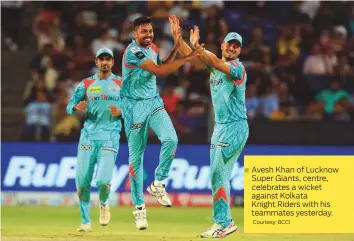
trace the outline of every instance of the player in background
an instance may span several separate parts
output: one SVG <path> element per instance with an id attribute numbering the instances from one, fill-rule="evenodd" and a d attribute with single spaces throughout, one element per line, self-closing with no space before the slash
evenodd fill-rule
<path id="1" fill-rule="evenodd" d="M 222 54 L 222 59 L 220 59 L 214 54 L 206 50 L 201 51 L 200 57 L 190 62 L 196 66 L 203 67 L 210 72 L 210 88 L 215 117 L 215 123 L 213 133 L 211 140 L 210 154 L 211 176 L 213 203 L 213 213 L 214 225 L 209 229 L 200 235 L 201 237 L 210 238 L 218 238 L 223 237 L 236 231 L 237 227 L 231 217 L 230 202 L 230 179 L 234 165 L 243 150 L 249 135 L 249 129 L 247 121 L 245 98 L 245 94 L 247 75 L 244 67 L 238 58 L 241 51 L 242 43 L 242 37 L 236 33 L 232 32 L 227 34 L 221 46 Z M 179 21 L 174 15 L 169 18 L 174 39 L 180 39 L 179 28 Z M 199 27 L 194 27 L 190 34 L 190 42 L 194 48 L 202 48 L 199 44 Z M 186 55 L 193 50 L 182 40 L 178 50 L 181 55 Z"/>
<path id="2" fill-rule="evenodd" d="M 96 182 L 99 192 L 100 206 L 99 223 L 103 226 L 107 225 L 110 220 L 110 213 L 108 204 L 108 200 L 110 192 L 110 183 L 112 178 L 112 174 L 119 148 L 119 144 L 121 127 L 120 90 L 122 81 L 120 77 L 112 73 L 112 67 L 114 64 L 113 53 L 110 49 L 104 48 L 97 51 L 95 63 L 99 70 L 96 74 L 81 81 L 77 87 L 66 108 L 68 114 L 72 115 L 79 111 L 85 113 L 85 121 L 82 129 L 78 146 L 78 151 L 76 175 L 76 184 L 79 200 L 79 206 L 81 217 L 81 224 L 78 230 L 84 232 L 91 231 L 90 212 L 90 194 L 91 182 L 93 177 L 95 164 L 97 163 Z"/>
<path id="3" fill-rule="evenodd" d="M 172 203 L 165 189 L 164 181 L 167 177 L 176 152 L 178 140 L 176 132 L 169 116 L 166 111 L 162 100 L 156 88 L 156 76 L 165 76 L 176 71 L 185 63 L 198 56 L 200 50 L 191 52 L 187 55 L 174 61 L 179 44 L 179 39 L 176 39 L 174 47 L 166 58 L 162 61 L 159 56 L 159 51 L 157 47 L 153 42 L 154 35 L 152 23 L 150 17 L 139 17 L 134 22 L 134 38 L 125 50 L 122 62 L 123 82 L 121 91 L 122 103 L 122 114 L 129 147 L 129 169 L 131 188 L 132 202 L 135 206 L 134 212 L 136 227 L 141 230 L 146 229 L 148 226 L 143 193 L 143 157 L 147 142 L 148 132 L 149 127 L 153 130 L 161 142 L 162 146 L 160 151 L 159 164 L 155 172 L 155 179 L 147 189 L 149 193 L 155 197 L 160 204 L 167 207 L 171 207 Z"/>

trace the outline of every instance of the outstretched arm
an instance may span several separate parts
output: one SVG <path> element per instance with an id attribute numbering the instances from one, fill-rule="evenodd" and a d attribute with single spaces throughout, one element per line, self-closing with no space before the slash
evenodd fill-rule
<path id="1" fill-rule="evenodd" d="M 193 51 L 183 39 L 181 36 L 180 31 L 180 26 L 178 18 L 174 15 L 173 15 L 169 17 L 169 21 L 171 26 L 171 32 L 175 42 L 175 44 L 178 40 L 180 44 L 179 43 L 178 51 L 181 56 L 186 56 L 190 54 Z M 196 67 L 201 69 L 205 69 L 206 67 L 205 63 L 198 57 L 189 62 L 192 64 Z"/>
<path id="2" fill-rule="evenodd" d="M 231 64 L 226 63 L 224 60 L 220 59 L 213 53 L 209 51 L 205 50 L 201 52 L 200 57 L 203 61 L 203 62 L 209 66 L 218 70 L 226 74 L 231 76 L 233 78 L 240 80 L 244 77 L 244 68 L 242 64 L 240 64 L 231 61 Z M 195 25 L 194 30 L 191 30 L 191 36 L 190 38 L 193 45 L 197 50 L 199 49 L 203 49 L 203 46 L 199 45 L 199 28 Z"/>
<path id="3" fill-rule="evenodd" d="M 149 72 L 154 75 L 163 77 L 168 75 L 174 72 L 183 65 L 183 64 L 192 60 L 198 56 L 202 50 L 202 49 L 195 50 L 188 55 L 176 60 L 163 64 L 159 65 L 155 63 L 152 59 L 145 55 L 141 48 L 138 46 L 131 46 L 126 50 L 125 55 L 123 59 L 123 63 L 130 68 L 134 68 L 138 66 L 139 67 Z"/>
<path id="4" fill-rule="evenodd" d="M 214 54 L 209 51 L 205 50 L 200 54 L 201 59 L 209 66 L 218 70 L 230 76 L 239 80 L 243 79 L 244 71 L 244 67 L 240 64 L 235 63 L 230 65 L 225 62 L 224 60 L 220 59 Z M 202 48 L 201 46 L 197 48 Z"/>
<path id="5" fill-rule="evenodd" d="M 199 48 L 199 49 L 192 52 L 188 55 L 184 57 L 182 57 L 172 62 L 160 65 L 158 65 L 153 61 L 150 59 L 147 60 L 142 63 L 141 62 L 140 68 L 141 68 L 157 76 L 165 77 L 166 76 L 176 71 L 184 64 L 191 61 L 199 55 L 203 48 Z"/>

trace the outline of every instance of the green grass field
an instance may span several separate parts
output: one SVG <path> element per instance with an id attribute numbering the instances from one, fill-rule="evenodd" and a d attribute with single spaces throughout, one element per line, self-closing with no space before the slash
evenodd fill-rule
<path id="1" fill-rule="evenodd" d="M 2 218 L 1 227 L 1 236 L 3 241 L 32 241 L 36 240 L 41 241 L 47 240 L 54 241 L 75 241 L 79 240 L 122 241 L 189 241 L 202 240 L 198 235 L 212 224 L 211 215 L 211 209 L 207 208 L 177 208 L 175 207 L 168 209 L 160 207 L 156 208 L 148 207 L 148 213 L 149 229 L 140 231 L 135 228 L 132 213 L 132 208 L 126 207 L 111 207 L 112 218 L 109 226 L 103 227 L 98 224 L 98 207 L 93 208 L 91 213 L 93 228 L 93 232 L 89 233 L 77 233 L 76 228 L 81 224 L 77 207 L 55 207 L 33 206 L 20 206 L 16 207 L 2 206 L 1 214 Z M 223 239 L 224 240 L 274 241 L 335 241 L 339 240 L 354 241 L 354 235 L 333 235 L 327 234 L 285 235 L 249 234 L 243 234 L 243 209 L 239 208 L 233 208 L 233 216 L 240 229 L 235 233 Z"/>

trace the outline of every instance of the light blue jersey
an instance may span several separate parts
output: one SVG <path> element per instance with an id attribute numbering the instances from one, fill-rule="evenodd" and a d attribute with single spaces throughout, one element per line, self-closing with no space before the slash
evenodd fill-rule
<path id="1" fill-rule="evenodd" d="M 135 40 L 134 40 L 129 44 L 124 53 L 122 63 L 122 73 L 123 82 L 121 92 L 121 97 L 126 97 L 137 100 L 153 98 L 159 95 L 156 86 L 156 76 L 140 67 L 143 62 L 150 59 L 154 61 L 156 64 L 160 65 L 161 63 L 159 56 L 158 49 L 154 44 L 147 48 L 142 47 L 137 44 Z"/>
<path id="2" fill-rule="evenodd" d="M 81 101 L 85 100 L 88 104 L 83 131 L 89 140 L 112 140 L 111 134 L 115 131 L 120 131 L 122 126 L 121 121 L 121 117 L 112 117 L 109 106 L 113 105 L 120 108 L 120 92 L 122 81 L 120 77 L 112 73 L 107 79 L 101 80 L 96 74 L 81 81 L 75 90 L 67 106 L 67 113 L 71 115 L 75 113 L 73 108 Z"/>
<path id="3" fill-rule="evenodd" d="M 226 62 L 231 66 L 230 75 L 225 74 L 222 72 L 212 68 L 208 68 L 208 71 L 210 71 L 210 87 L 213 106 L 215 114 L 215 123 L 228 123 L 241 120 L 247 120 L 247 112 L 245 100 L 245 91 L 246 87 L 247 75 L 244 67 L 241 62 L 237 59 L 232 61 Z"/>

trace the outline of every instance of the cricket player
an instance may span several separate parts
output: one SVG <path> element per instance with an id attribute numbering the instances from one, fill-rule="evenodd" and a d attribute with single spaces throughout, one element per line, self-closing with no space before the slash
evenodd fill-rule
<path id="1" fill-rule="evenodd" d="M 232 32 L 227 34 L 221 46 L 222 54 L 222 59 L 220 59 L 214 54 L 206 50 L 202 51 L 199 57 L 192 61 L 191 63 L 197 66 L 205 67 L 210 73 L 210 88 L 215 117 L 215 124 L 211 141 L 210 154 L 211 176 L 213 203 L 213 213 L 214 225 L 209 229 L 200 235 L 201 237 L 208 238 L 221 238 L 236 231 L 237 227 L 232 219 L 229 205 L 230 199 L 230 180 L 233 168 L 248 139 L 249 129 L 247 121 L 245 99 L 245 94 L 247 75 L 244 67 L 238 58 L 241 51 L 242 43 L 242 37 L 236 33 Z M 180 38 L 179 33 L 179 20 L 174 15 L 169 18 L 174 39 Z M 194 26 L 194 30 L 191 30 L 190 41 L 195 48 L 200 48 L 199 43 L 199 28 Z M 190 47 L 183 41 L 182 41 L 178 50 L 182 55 L 186 55 L 192 51 Z"/>
<path id="2" fill-rule="evenodd" d="M 110 220 L 110 213 L 108 203 L 108 199 L 110 192 L 110 184 L 119 146 L 121 126 L 120 91 L 122 82 L 121 78 L 111 72 L 114 61 L 113 53 L 110 49 L 104 48 L 97 51 L 95 63 L 99 70 L 96 74 L 81 81 L 77 87 L 67 106 L 67 113 L 71 115 L 77 112 L 85 112 L 85 122 L 81 132 L 78 150 L 76 177 L 76 184 L 79 200 L 79 205 L 81 217 L 81 224 L 78 230 L 84 232 L 91 231 L 90 212 L 90 192 L 91 182 L 93 177 L 95 164 L 97 163 L 96 182 L 99 192 L 100 206 L 99 223 L 103 226 L 107 225 Z"/>
<path id="3" fill-rule="evenodd" d="M 155 179 L 147 189 L 150 194 L 155 197 L 160 204 L 167 207 L 171 207 L 172 203 L 165 189 L 164 181 L 167 177 L 176 152 L 178 140 L 174 127 L 169 116 L 166 111 L 162 100 L 156 88 L 156 76 L 165 76 L 176 71 L 185 63 L 198 56 L 200 50 L 189 53 L 187 56 L 174 60 L 179 44 L 179 39 L 176 39 L 174 47 L 166 58 L 162 61 L 159 56 L 159 49 L 153 43 L 154 33 L 151 18 L 147 17 L 141 17 L 134 20 L 134 39 L 127 47 L 124 53 L 122 62 L 123 82 L 121 91 L 122 107 L 122 114 L 129 147 L 129 169 L 131 188 L 132 202 L 135 206 L 134 212 L 136 227 L 140 230 L 146 229 L 148 226 L 143 193 L 143 157 L 147 141 L 149 127 L 155 132 L 162 144 L 159 160 L 159 164 L 155 172 Z"/>

